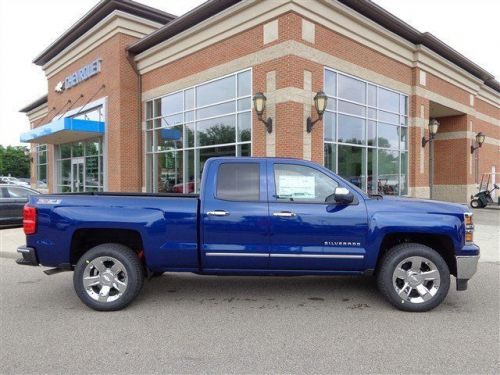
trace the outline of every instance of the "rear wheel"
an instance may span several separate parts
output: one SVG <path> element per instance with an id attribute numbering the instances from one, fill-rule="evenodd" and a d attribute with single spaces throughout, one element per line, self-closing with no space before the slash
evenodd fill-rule
<path id="1" fill-rule="evenodd" d="M 440 304 L 445 298 L 448 292 L 450 284 L 450 274 L 448 266 L 440 254 L 425 245 L 409 243 L 395 246 L 386 253 L 380 263 L 377 281 L 379 289 L 389 302 L 399 309 L 404 311 L 419 312 L 431 310 Z"/>
<path id="2" fill-rule="evenodd" d="M 78 262 L 75 268 L 73 280 L 75 290 L 80 299 L 88 306 L 96 310 L 103 311 L 112 311 L 122 309 L 132 302 L 139 293 L 143 284 L 144 274 L 142 265 L 136 253 L 128 247 L 118 244 L 110 243 L 96 246 L 85 253 Z"/>

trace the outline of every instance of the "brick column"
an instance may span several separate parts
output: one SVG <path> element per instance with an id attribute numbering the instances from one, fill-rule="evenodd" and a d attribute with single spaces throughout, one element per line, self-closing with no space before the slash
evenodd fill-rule
<path id="1" fill-rule="evenodd" d="M 410 98 L 410 103 L 409 138 L 408 144 L 409 152 L 409 167 L 408 171 L 409 179 L 409 187 L 408 192 L 409 196 L 421 198 L 429 198 L 430 194 L 429 183 L 429 143 L 423 148 L 421 143 L 422 137 L 429 137 L 428 125 L 429 121 L 429 100 L 413 94 Z"/>

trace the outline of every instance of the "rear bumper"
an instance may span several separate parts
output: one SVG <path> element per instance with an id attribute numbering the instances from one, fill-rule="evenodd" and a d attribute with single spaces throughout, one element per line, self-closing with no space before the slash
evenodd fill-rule
<path id="1" fill-rule="evenodd" d="M 35 249 L 30 247 L 24 246 L 22 246 L 17 248 L 17 252 L 21 254 L 22 258 L 17 259 L 16 262 L 17 264 L 21 265 L 38 266 L 39 264 L 37 258 Z"/>

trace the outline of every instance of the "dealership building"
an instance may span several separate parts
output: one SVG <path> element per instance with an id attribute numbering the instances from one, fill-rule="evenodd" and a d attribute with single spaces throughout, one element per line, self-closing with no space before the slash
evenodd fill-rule
<path id="1" fill-rule="evenodd" d="M 372 2 L 359 0 L 210 0 L 180 17 L 128 0 L 103 0 L 35 58 L 34 63 L 42 68 L 47 78 L 47 95 L 22 108 L 31 123 L 31 130 L 21 135 L 21 141 L 31 144 L 33 186 L 55 192 L 108 191 L 135 192 L 197 192 L 205 160 L 216 156 L 268 156 L 302 158 L 322 164 L 368 192 L 466 202 L 483 173 L 500 173 L 500 83 L 489 73 L 429 33 L 421 33 Z M 265 101 L 265 108 L 259 116 L 254 96 Z"/>

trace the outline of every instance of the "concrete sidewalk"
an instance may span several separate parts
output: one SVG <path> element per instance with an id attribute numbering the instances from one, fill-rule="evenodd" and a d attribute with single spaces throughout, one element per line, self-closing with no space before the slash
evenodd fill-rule
<path id="1" fill-rule="evenodd" d="M 500 262 L 500 210 L 492 209 L 476 209 L 474 212 L 475 231 L 474 238 L 474 242 L 478 244 L 481 248 L 481 256 L 480 260 L 483 262 Z M 17 258 L 18 254 L 16 251 L 17 247 L 25 244 L 25 237 L 22 228 L 12 228 L 8 229 L 0 229 L 0 257 Z"/>

